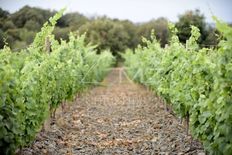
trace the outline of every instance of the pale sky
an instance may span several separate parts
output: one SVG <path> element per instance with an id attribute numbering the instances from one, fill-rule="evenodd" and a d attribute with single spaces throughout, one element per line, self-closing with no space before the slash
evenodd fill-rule
<path id="1" fill-rule="evenodd" d="M 190 10 L 199 9 L 205 15 L 207 22 L 212 22 L 212 14 L 223 20 L 227 22 L 232 22 L 232 0 L 0 0 L 0 7 L 11 12 L 15 12 L 25 5 L 34 6 L 54 10 L 58 10 L 64 7 L 67 7 L 67 12 L 74 12 L 76 11 L 88 16 L 99 15 L 106 15 L 111 18 L 128 19 L 134 22 L 144 22 L 161 17 L 165 17 L 170 20 L 174 22 L 178 20 L 178 15 L 183 14 L 186 10 Z"/>

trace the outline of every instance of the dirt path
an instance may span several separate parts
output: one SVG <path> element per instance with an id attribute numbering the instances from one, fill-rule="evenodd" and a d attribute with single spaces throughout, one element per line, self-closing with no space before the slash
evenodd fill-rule
<path id="1" fill-rule="evenodd" d="M 110 154 L 116 155 L 127 154 L 145 154 L 149 155 L 156 154 L 204 154 L 201 145 L 195 141 L 191 141 L 191 137 L 186 135 L 185 129 L 176 119 L 176 118 L 164 110 L 164 107 L 160 100 L 142 86 L 135 84 L 128 80 L 124 74 L 119 77 L 121 68 L 117 68 L 112 70 L 112 71 L 103 82 L 101 86 L 96 87 L 89 92 L 77 98 L 75 102 L 66 109 L 66 111 L 62 116 L 57 119 L 56 123 L 52 125 L 50 132 L 43 133 L 40 134 L 30 148 L 25 148 L 22 152 L 22 154 L 39 154 L 70 155 L 74 154 L 77 155 L 81 154 L 85 155 Z"/>

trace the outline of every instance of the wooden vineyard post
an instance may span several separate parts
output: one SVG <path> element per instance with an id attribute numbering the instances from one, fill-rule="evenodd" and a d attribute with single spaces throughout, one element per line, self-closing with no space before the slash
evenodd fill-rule
<path id="1" fill-rule="evenodd" d="M 45 51 L 49 53 L 51 52 L 51 43 L 48 36 L 47 38 L 46 36 L 45 43 Z"/>
<path id="2" fill-rule="evenodd" d="M 49 104 L 49 110 L 50 108 L 49 112 L 49 116 L 44 123 L 43 128 L 42 130 L 45 131 L 45 132 L 50 130 L 51 122 L 51 115 L 53 114 L 51 110 L 51 106 Z M 51 43 L 48 36 L 47 38 L 46 36 L 44 48 L 45 52 L 48 52 L 50 55 L 51 49 Z"/>
<path id="3" fill-rule="evenodd" d="M 124 69 L 123 67 L 122 70 L 122 74 L 126 77 L 129 82 L 133 84 L 133 82 L 127 74 Z"/>
<path id="4" fill-rule="evenodd" d="M 43 127 L 43 131 L 45 131 L 45 132 L 50 130 L 51 120 L 51 116 L 50 113 L 48 117 L 44 123 Z M 50 110 L 49 112 L 51 112 Z"/>
<path id="5" fill-rule="evenodd" d="M 120 67 L 119 72 L 119 83 L 121 83 L 122 79 L 122 69 Z"/>
<path id="6" fill-rule="evenodd" d="M 187 113 L 186 118 L 186 134 L 189 135 L 189 113 Z"/>

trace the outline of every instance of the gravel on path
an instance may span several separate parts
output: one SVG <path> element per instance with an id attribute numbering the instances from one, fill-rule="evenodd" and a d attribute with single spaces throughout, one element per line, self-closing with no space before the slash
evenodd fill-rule
<path id="1" fill-rule="evenodd" d="M 24 155 L 38 155 L 42 154 L 51 155 L 141 155 L 174 154 L 182 155 L 189 154 L 205 154 L 201 144 L 198 141 L 192 140 L 191 136 L 186 135 L 186 128 L 177 121 L 176 117 L 166 111 L 164 105 L 161 100 L 143 86 L 134 83 L 128 79 L 122 68 L 114 68 L 109 74 L 104 81 L 100 85 L 81 95 L 78 96 L 74 102 L 68 105 L 63 113 L 58 115 L 55 123 L 51 125 L 51 129 L 49 131 L 39 133 L 35 141 L 27 148 L 22 149 L 19 154 Z"/>

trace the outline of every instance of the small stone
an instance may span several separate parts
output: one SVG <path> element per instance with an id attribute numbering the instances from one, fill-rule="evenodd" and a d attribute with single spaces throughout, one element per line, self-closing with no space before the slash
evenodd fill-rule
<path id="1" fill-rule="evenodd" d="M 162 146 L 161 145 L 160 150 L 163 152 L 167 151 L 167 146 Z"/>
<path id="2" fill-rule="evenodd" d="M 83 128 L 84 126 L 82 122 L 80 121 L 82 120 L 74 120 L 73 122 L 73 126 L 76 128 Z"/>
<path id="3" fill-rule="evenodd" d="M 55 148 L 54 145 L 50 144 L 47 146 L 50 148 Z"/>
<path id="4" fill-rule="evenodd" d="M 151 141 L 152 142 L 157 142 L 158 138 L 159 137 L 153 137 Z"/>
<path id="5" fill-rule="evenodd" d="M 128 147 L 127 150 L 129 151 L 133 151 L 133 147 Z"/>
<path id="6" fill-rule="evenodd" d="M 176 148 L 176 144 L 174 144 L 170 147 L 175 148 Z"/>
<path id="7" fill-rule="evenodd" d="M 42 149 L 43 154 L 47 154 L 47 150 L 46 149 Z"/>

